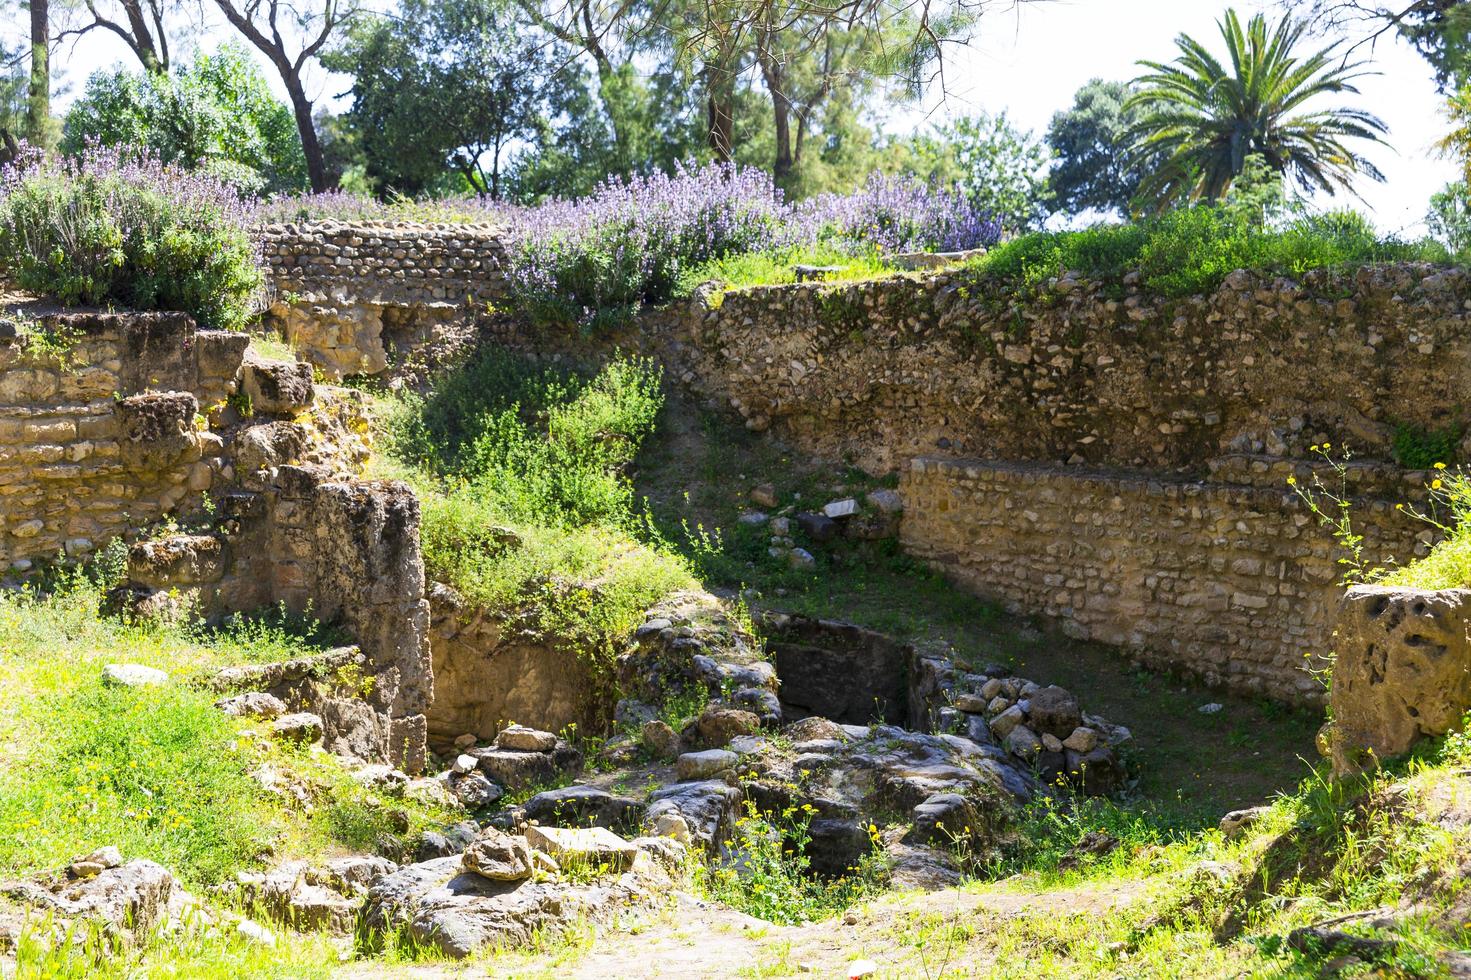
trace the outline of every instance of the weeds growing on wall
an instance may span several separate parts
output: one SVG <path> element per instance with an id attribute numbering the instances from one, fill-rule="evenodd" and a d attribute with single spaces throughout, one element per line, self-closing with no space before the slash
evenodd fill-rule
<path id="1" fill-rule="evenodd" d="M 1407 469 L 1429 469 L 1439 464 L 1448 465 L 1454 462 L 1460 441 L 1464 433 L 1464 427 L 1458 423 L 1436 428 L 1401 423 L 1395 427 L 1392 449 L 1396 462 Z"/>
<path id="2" fill-rule="evenodd" d="M 264 283 L 256 247 L 247 228 L 245 207 L 230 186 L 203 173 L 187 172 L 140 156 L 123 156 L 118 151 L 92 150 L 75 160 L 31 160 L 12 165 L 0 177 L 0 270 L 24 289 L 72 305 L 114 305 L 139 310 L 175 310 L 188 312 L 205 328 L 242 327 Z"/>

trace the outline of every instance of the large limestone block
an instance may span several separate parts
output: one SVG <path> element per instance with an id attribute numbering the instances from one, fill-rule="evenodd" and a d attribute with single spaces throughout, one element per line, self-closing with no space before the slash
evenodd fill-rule
<path id="1" fill-rule="evenodd" d="M 1406 752 L 1421 738 L 1442 734 L 1458 726 L 1471 704 L 1471 589 L 1428 591 L 1379 586 L 1361 586 L 1350 589 L 1341 601 L 1336 633 L 1336 658 L 1330 696 L 1334 722 L 1330 751 L 1336 773 L 1352 772 Z"/>

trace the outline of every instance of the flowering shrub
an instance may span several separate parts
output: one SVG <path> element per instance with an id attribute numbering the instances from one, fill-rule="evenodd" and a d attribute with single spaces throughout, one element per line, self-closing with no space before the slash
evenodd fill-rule
<path id="1" fill-rule="evenodd" d="M 928 185 L 912 177 L 892 177 L 874 173 L 863 188 L 849 195 L 824 194 L 796 206 L 793 225 L 797 238 L 830 244 L 851 252 L 899 253 L 921 251 L 958 251 L 993 245 L 1000 239 L 1001 225 L 958 191 Z"/>
<path id="2" fill-rule="evenodd" d="M 187 311 L 204 327 L 242 326 L 264 282 L 258 252 L 247 229 L 246 209 L 235 191 L 218 179 L 160 164 L 156 160 L 93 148 L 77 159 L 50 163 L 29 156 L 0 175 L 0 268 L 22 288 L 68 304 L 115 304 L 135 309 L 165 309 Z"/>
<path id="3" fill-rule="evenodd" d="M 766 248 L 775 243 L 788 213 L 769 175 L 755 169 L 720 165 L 694 169 L 681 166 L 674 174 L 607 181 L 588 197 L 575 201 L 555 201 L 510 215 L 513 238 L 510 276 L 513 292 L 521 307 L 535 322 L 577 322 L 586 329 L 627 320 L 639 303 L 656 303 L 670 300 L 684 270 L 727 255 Z"/>

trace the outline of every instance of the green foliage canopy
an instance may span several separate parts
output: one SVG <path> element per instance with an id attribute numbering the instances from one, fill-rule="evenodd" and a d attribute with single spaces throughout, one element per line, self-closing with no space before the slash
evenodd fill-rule
<path id="1" fill-rule="evenodd" d="M 120 70 L 95 73 L 65 118 L 61 151 L 76 157 L 90 144 L 143 149 L 162 162 L 213 173 L 249 193 L 294 191 L 306 188 L 306 164 L 292 111 L 275 97 L 254 59 L 238 44 L 228 43 L 213 54 L 201 54 L 191 65 L 171 75 Z"/>

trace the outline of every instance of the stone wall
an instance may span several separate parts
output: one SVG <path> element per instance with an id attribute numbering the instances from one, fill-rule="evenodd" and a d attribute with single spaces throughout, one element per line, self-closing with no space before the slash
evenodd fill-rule
<path id="1" fill-rule="evenodd" d="M 908 552 L 934 563 L 967 588 L 1000 601 L 1013 610 L 1056 618 L 1068 634 L 1118 646 L 1153 664 L 1186 669 L 1232 689 L 1297 702 L 1320 702 L 1323 686 L 1303 668 L 1325 666 L 1341 587 L 1337 545 L 1286 487 L 1258 488 L 1136 474 L 1111 474 L 1029 464 L 919 458 L 909 465 L 900 483 L 906 506 L 900 537 Z M 1391 503 L 1364 497 L 1354 513 L 1370 553 L 1408 557 L 1424 547 L 1418 524 L 1394 517 Z"/>
<path id="2" fill-rule="evenodd" d="M 492 225 L 325 221 L 316 223 L 275 225 L 259 230 L 273 298 L 265 317 L 291 341 L 303 355 L 330 378 L 379 373 L 407 353 L 435 343 L 442 333 L 464 326 L 473 315 L 505 297 L 503 231 Z"/>
<path id="3" fill-rule="evenodd" d="M 0 563 L 22 573 L 38 559 L 85 555 L 108 539 L 152 521 L 216 484 L 223 464 L 224 440 L 200 426 L 204 416 L 232 390 L 247 341 L 245 335 L 196 330 L 192 320 L 181 314 L 80 314 L 49 318 L 47 325 L 63 339 L 53 347 L 30 346 L 10 328 L 0 335 Z"/>
<path id="4" fill-rule="evenodd" d="M 663 326 L 680 377 L 735 408 L 753 429 L 774 431 L 810 451 L 853 461 L 873 472 L 898 471 L 914 455 L 943 455 L 1205 472 L 1209 460 L 1226 452 L 1300 458 L 1314 442 L 1350 439 L 1361 454 L 1384 455 L 1397 422 L 1439 427 L 1454 420 L 1467 403 L 1465 373 L 1471 358 L 1471 273 L 1406 263 L 1347 272 L 1315 271 L 1295 281 L 1235 273 L 1208 295 L 1165 298 L 1131 286 L 1115 296 L 1102 284 L 1067 277 L 1025 297 L 1002 292 L 965 272 L 841 285 L 810 284 L 747 289 L 695 301 Z"/>

